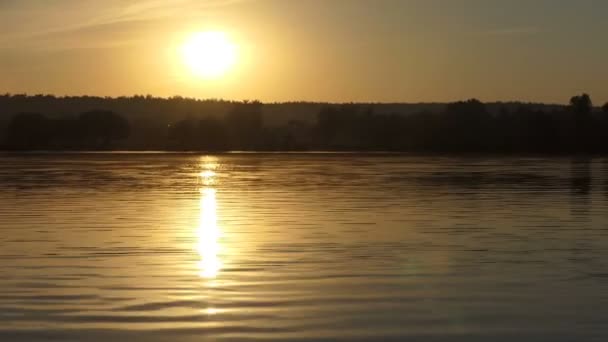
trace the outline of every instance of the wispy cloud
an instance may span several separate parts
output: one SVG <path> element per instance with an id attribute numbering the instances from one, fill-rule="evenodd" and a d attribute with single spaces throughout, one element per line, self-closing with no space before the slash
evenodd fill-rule
<path id="1" fill-rule="evenodd" d="M 480 32 L 481 35 L 494 36 L 508 36 L 527 35 L 541 34 L 544 31 L 538 27 L 534 27 L 530 26 L 531 27 L 519 27 L 501 28 L 488 30 Z"/>
<path id="2" fill-rule="evenodd" d="M 0 46 L 9 46 L 17 42 L 21 44 L 42 40 L 49 41 L 54 39 L 63 40 L 67 37 L 76 37 L 80 34 L 98 38 L 104 34 L 113 35 L 106 37 L 116 43 L 120 44 L 123 38 L 134 30 L 152 28 L 154 23 L 162 23 L 170 20 L 175 22 L 220 8 L 251 0 L 107 0 L 103 2 L 88 0 L 66 0 L 59 2 L 32 0 L 23 0 L 18 5 L 12 0 L 0 0 L 0 6 L 5 5 L 11 10 L 0 12 Z M 1 25 L 3 17 L 10 17 L 12 24 Z M 61 48 L 62 44 L 52 44 L 54 48 Z M 25 27 L 29 23 L 37 23 L 31 27 Z M 99 39 L 100 45 L 104 45 L 103 39 Z M 96 41 L 88 40 L 89 46 Z"/>

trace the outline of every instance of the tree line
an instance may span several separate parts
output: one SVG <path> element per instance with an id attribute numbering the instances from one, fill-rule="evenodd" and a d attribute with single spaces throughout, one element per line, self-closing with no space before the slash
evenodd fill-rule
<path id="1" fill-rule="evenodd" d="M 316 127 L 321 144 L 330 149 L 349 149 L 430 152 L 537 153 L 601 153 L 608 152 L 608 103 L 599 110 L 595 110 L 589 95 L 583 94 L 571 98 L 568 106 L 548 111 L 529 107 L 523 105 L 511 110 L 504 107 L 496 113 L 490 113 L 482 102 L 474 99 L 447 104 L 444 111 L 437 113 L 419 113 L 405 116 L 397 115 L 388 115 L 380 116 L 357 106 L 344 106 L 340 108 L 328 108 L 320 112 Z"/>
<path id="2" fill-rule="evenodd" d="M 129 123 L 124 117 L 109 111 L 87 111 L 75 117 L 50 118 L 40 113 L 19 113 L 10 120 L 6 128 L 5 148 L 18 150 L 73 149 L 102 149 L 111 148 L 116 141 L 128 139 L 131 128 Z"/>
<path id="3" fill-rule="evenodd" d="M 278 151 L 282 150 L 387 151 L 454 153 L 459 152 L 494 153 L 608 153 L 608 103 L 600 108 L 594 107 L 589 95 L 583 94 L 571 98 L 568 106 L 503 105 L 491 107 L 475 99 L 446 104 L 438 111 L 421 110 L 413 113 L 377 113 L 374 105 L 364 104 L 323 105 L 318 107 L 316 119 L 311 121 L 292 119 L 279 123 L 268 124 L 264 119 L 264 104 L 257 101 L 227 102 L 210 102 L 221 105 L 223 113 L 208 113 L 171 120 L 169 115 L 165 120 L 147 121 L 131 116 L 126 117 L 109 110 L 84 111 L 80 114 L 54 115 L 27 112 L 14 115 L 4 124 L 4 132 L 0 137 L 0 147 L 7 150 L 64 150 L 151 149 L 184 151 L 188 150 L 205 151 L 249 150 Z"/>

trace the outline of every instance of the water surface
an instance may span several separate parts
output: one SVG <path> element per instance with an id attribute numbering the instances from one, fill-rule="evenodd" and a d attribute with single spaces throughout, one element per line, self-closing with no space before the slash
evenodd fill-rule
<path id="1" fill-rule="evenodd" d="M 234 341 L 250 340 L 345 341 L 405 340 L 442 341 L 605 341 L 608 334 L 608 160 L 557 158 L 457 158 L 343 154 L 234 154 L 218 155 L 180 154 L 0 154 L 0 340 L 105 341 L 109 340 Z"/>

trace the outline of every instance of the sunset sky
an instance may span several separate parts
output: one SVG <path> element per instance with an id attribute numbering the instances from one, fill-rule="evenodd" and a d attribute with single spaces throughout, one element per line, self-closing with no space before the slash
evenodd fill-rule
<path id="1" fill-rule="evenodd" d="M 440 102 L 475 97 L 485 101 L 516 100 L 564 103 L 572 95 L 585 91 L 590 93 L 598 105 L 608 101 L 608 47 L 606 43 L 608 0 L 315 0 L 0 0 L 0 92 L 114 96 L 140 94 L 163 96 L 178 95 L 201 98 L 258 99 L 268 102 L 298 100 L 317 101 Z M 235 61 L 221 76 L 211 79 L 200 77 L 184 63 L 183 48 L 197 33 L 210 31 L 223 33 L 235 47 Z"/>

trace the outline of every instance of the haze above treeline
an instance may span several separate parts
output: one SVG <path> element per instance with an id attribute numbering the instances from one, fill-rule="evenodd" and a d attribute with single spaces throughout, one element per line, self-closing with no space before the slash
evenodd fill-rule
<path id="1" fill-rule="evenodd" d="M 0 148 L 7 150 L 194 150 L 204 151 L 244 150 L 339 150 L 437 152 L 518 152 L 595 153 L 608 151 L 608 142 L 604 142 L 608 132 L 608 105 L 594 107 L 590 97 L 585 94 L 573 96 L 569 105 L 511 102 L 483 103 L 474 99 L 449 103 L 348 103 L 338 104 L 305 102 L 263 103 L 256 101 L 231 101 L 211 99 L 204 100 L 180 97 L 162 98 L 141 95 L 114 98 L 89 96 L 17 95 L 0 95 Z"/>

